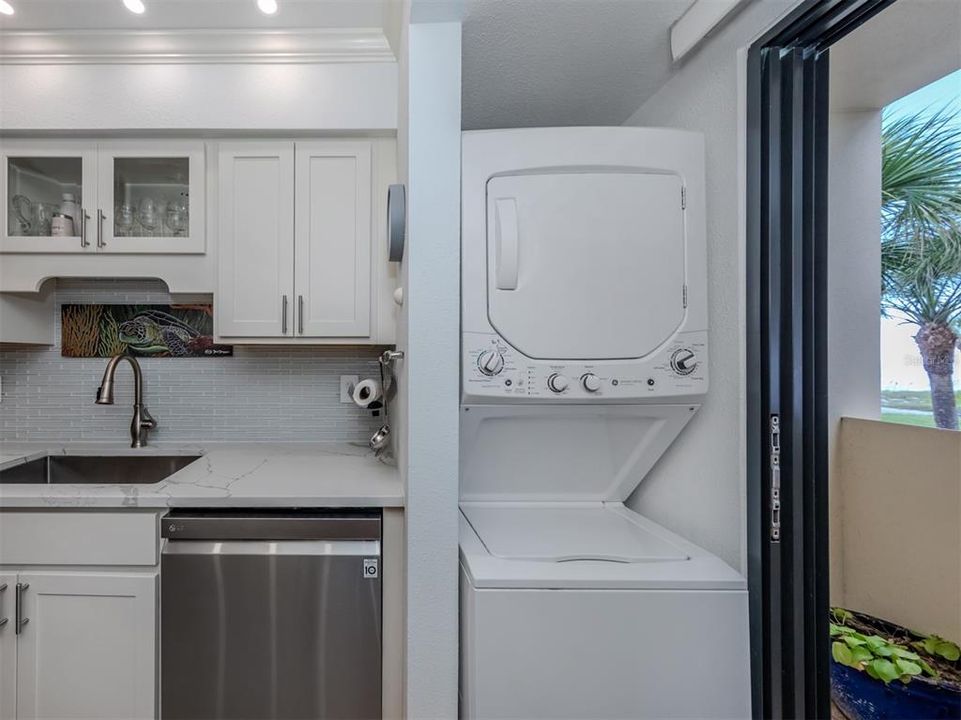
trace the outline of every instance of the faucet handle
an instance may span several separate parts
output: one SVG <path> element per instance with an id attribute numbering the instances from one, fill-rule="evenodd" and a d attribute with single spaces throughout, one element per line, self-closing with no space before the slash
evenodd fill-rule
<path id="1" fill-rule="evenodd" d="M 154 429 L 157 427 L 157 423 L 145 406 L 141 406 L 141 427 L 145 429 Z"/>

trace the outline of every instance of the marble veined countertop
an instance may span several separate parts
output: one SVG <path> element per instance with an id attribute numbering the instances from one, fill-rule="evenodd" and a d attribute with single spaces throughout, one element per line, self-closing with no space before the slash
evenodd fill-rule
<path id="1" fill-rule="evenodd" d="M 199 455 L 199 459 L 159 482 L 151 484 L 0 484 L 0 508 L 51 507 L 80 508 L 115 507 L 400 507 L 404 505 L 403 487 L 397 468 L 374 455 L 367 447 L 347 444 L 260 443 L 156 444 L 139 450 L 118 443 L 77 443 L 69 444 L 0 442 L 0 471 L 48 455 Z"/>

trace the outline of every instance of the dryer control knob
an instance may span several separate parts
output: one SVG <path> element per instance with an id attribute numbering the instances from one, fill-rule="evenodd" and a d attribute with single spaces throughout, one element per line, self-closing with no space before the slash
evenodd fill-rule
<path id="1" fill-rule="evenodd" d="M 581 378 L 582 385 L 586 391 L 594 393 L 599 391 L 602 383 L 599 377 L 592 373 L 586 373 Z"/>
<path id="2" fill-rule="evenodd" d="M 694 372 L 698 364 L 694 351 L 688 348 L 681 348 L 673 352 L 671 357 L 670 364 L 675 373 L 683 376 L 687 376 Z"/>
<path id="3" fill-rule="evenodd" d="M 488 376 L 494 376 L 498 374 L 503 370 L 505 362 L 504 356 L 496 350 L 485 350 L 479 356 L 477 362 L 478 367 L 481 373 Z"/>
<path id="4" fill-rule="evenodd" d="M 547 381 L 548 388 L 553 392 L 559 394 L 563 392 L 568 388 L 569 384 L 568 378 L 561 374 L 557 373 L 553 373 L 549 377 Z"/>

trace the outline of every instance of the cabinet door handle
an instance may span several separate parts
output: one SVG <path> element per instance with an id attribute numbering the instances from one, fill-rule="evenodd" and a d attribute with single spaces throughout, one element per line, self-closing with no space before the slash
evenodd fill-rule
<path id="1" fill-rule="evenodd" d="M 98 208 L 97 215 L 97 247 L 101 248 L 105 247 L 106 243 L 103 238 L 103 224 L 105 216 L 102 210 Z"/>
<path id="2" fill-rule="evenodd" d="M 303 295 L 298 295 L 298 330 L 300 335 L 304 335 L 304 306 Z"/>
<path id="3" fill-rule="evenodd" d="M 88 247 L 90 243 L 87 239 L 86 235 L 87 221 L 90 217 L 87 213 L 85 209 L 81 209 L 80 214 L 80 231 L 81 247 L 84 248 Z"/>
<path id="4" fill-rule="evenodd" d="M 288 298 L 286 294 L 282 296 L 282 334 L 286 335 L 288 331 Z"/>
<path id="5" fill-rule="evenodd" d="M 30 619 L 23 616 L 23 594 L 29 587 L 29 583 L 23 583 L 19 582 L 16 584 L 15 607 L 15 631 L 17 635 L 21 634 L 22 627 L 28 623 Z"/>
<path id="6" fill-rule="evenodd" d="M 0 629 L 8 623 L 8 617 L 0 617 Z M 7 588 L 7 583 L 3 582 L 5 583 L 0 583 L 0 593 L 3 593 Z"/>

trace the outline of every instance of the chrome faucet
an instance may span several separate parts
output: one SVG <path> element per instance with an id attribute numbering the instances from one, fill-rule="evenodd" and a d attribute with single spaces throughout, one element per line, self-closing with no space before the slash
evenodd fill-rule
<path id="1" fill-rule="evenodd" d="M 108 362 L 101 385 L 98 389 L 96 403 L 103 405 L 114 405 L 113 385 L 116 368 L 121 360 L 127 360 L 133 369 L 135 387 L 134 412 L 130 430 L 132 443 L 130 447 L 139 448 L 147 446 L 147 432 L 155 428 L 157 424 L 143 403 L 143 377 L 139 363 L 132 355 L 119 354 L 112 357 Z"/>

